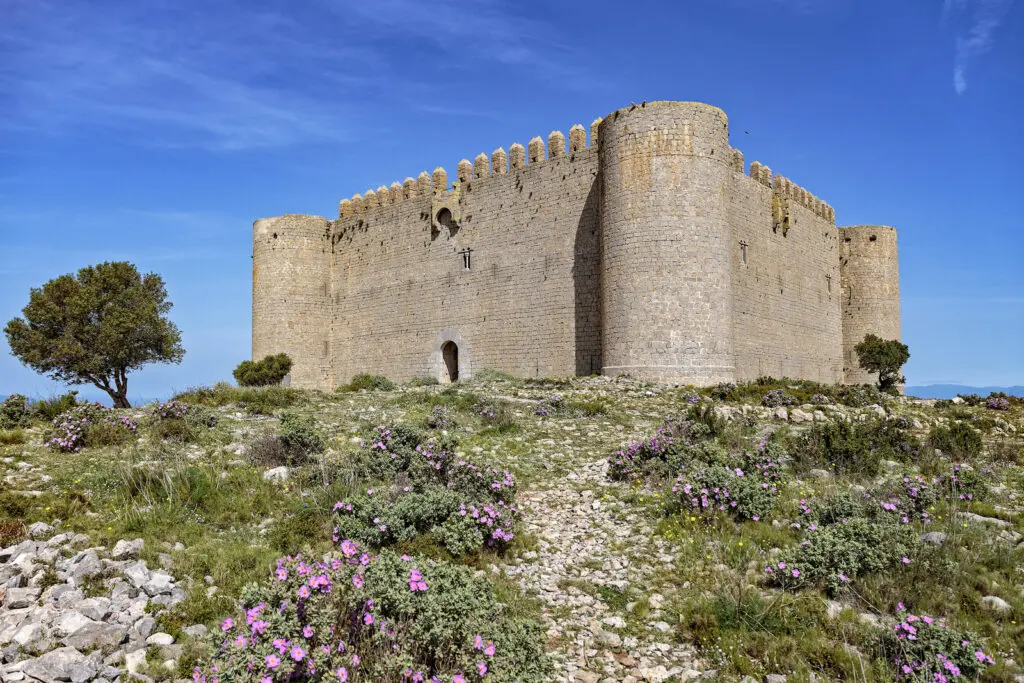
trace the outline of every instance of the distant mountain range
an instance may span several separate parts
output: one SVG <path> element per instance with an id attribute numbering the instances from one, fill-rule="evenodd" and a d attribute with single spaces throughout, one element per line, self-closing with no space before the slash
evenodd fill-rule
<path id="1" fill-rule="evenodd" d="M 972 386 L 953 384 L 931 384 L 933 385 L 906 386 L 905 395 L 923 398 L 950 399 L 959 394 L 963 395 L 976 394 L 982 396 L 987 396 L 993 392 L 1001 392 L 1011 395 L 1024 397 L 1024 386 L 1017 385 L 1004 387 L 990 386 Z"/>

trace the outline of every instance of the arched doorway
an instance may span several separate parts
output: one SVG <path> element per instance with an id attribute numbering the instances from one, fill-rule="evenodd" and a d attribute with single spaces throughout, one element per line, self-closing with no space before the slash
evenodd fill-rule
<path id="1" fill-rule="evenodd" d="M 457 381 L 459 376 L 458 361 L 458 347 L 453 341 L 447 341 L 441 348 L 443 360 L 447 376 L 448 382 L 453 382 Z"/>

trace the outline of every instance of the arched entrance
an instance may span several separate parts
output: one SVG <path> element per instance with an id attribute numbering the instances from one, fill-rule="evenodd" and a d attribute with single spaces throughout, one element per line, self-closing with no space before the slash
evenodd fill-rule
<path id="1" fill-rule="evenodd" d="M 459 374 L 458 346 L 452 341 L 446 341 L 441 348 L 443 361 L 447 376 L 448 382 L 454 382 L 458 380 Z"/>

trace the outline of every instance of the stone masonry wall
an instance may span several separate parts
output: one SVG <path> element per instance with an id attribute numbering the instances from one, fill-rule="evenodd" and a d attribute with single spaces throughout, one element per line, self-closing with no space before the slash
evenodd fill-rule
<path id="1" fill-rule="evenodd" d="M 397 380 L 427 375 L 447 379 L 441 356 L 442 344 L 453 340 L 459 348 L 459 373 L 462 378 L 485 366 L 524 376 L 560 376 L 601 372 L 598 304 L 597 151 L 584 146 L 566 154 L 562 134 L 553 136 L 552 158 L 544 159 L 544 144 L 538 137 L 530 145 L 533 161 L 526 165 L 522 146 L 512 147 L 512 169 L 503 168 L 505 153 L 496 154 L 493 176 L 486 156 L 477 159 L 476 169 L 461 163 L 458 192 L 428 193 L 427 183 L 405 184 L 412 191 L 391 197 L 389 187 L 373 193 L 360 211 L 338 219 L 332 227 L 333 385 L 341 384 L 360 372 L 380 373 Z M 451 207 L 456 226 L 437 220 L 438 206 Z M 470 248 L 471 267 L 466 269 L 461 251 Z M 434 190 L 447 184 L 435 171 Z"/>
<path id="2" fill-rule="evenodd" d="M 282 352 L 288 353 L 295 362 L 289 377 L 289 385 L 302 388 L 327 388 L 330 379 L 329 316 L 328 304 L 330 247 L 327 220 L 322 217 L 302 215 L 287 215 L 254 222 L 253 269 L 252 351 L 254 360 Z"/>
<path id="3" fill-rule="evenodd" d="M 643 379 L 698 384 L 710 384 L 733 379 L 735 371 L 732 344 L 732 306 L 727 201 L 730 155 L 727 120 L 722 110 L 696 102 L 654 102 L 615 111 L 600 124 L 603 330 L 605 374 L 626 373 Z"/>
<path id="4" fill-rule="evenodd" d="M 897 232 L 892 227 L 863 225 L 840 228 L 841 250 L 843 336 L 843 363 L 846 383 L 869 383 L 877 380 L 877 375 L 861 370 L 854 347 L 870 332 L 884 339 L 901 339 Z"/>
<path id="5" fill-rule="evenodd" d="M 734 347 L 736 354 L 736 380 L 747 381 L 762 376 L 802 378 L 828 383 L 842 382 L 840 295 L 838 232 L 825 210 L 808 208 L 796 200 L 782 196 L 788 182 L 779 176 L 772 180 L 778 191 L 760 181 L 759 166 L 754 166 L 756 180 L 735 170 L 729 200 L 729 222 L 732 228 L 731 260 L 734 303 Z"/>
<path id="6" fill-rule="evenodd" d="M 417 376 L 450 377 L 441 347 L 457 344 L 459 378 L 489 367 L 525 377 L 625 373 L 648 380 L 705 384 L 784 376 L 828 382 L 869 382 L 875 379 L 858 370 L 853 346 L 869 331 L 889 339 L 901 336 L 895 230 L 882 226 L 835 227 L 835 211 L 811 193 L 755 161 L 746 175 L 742 153 L 729 146 L 727 117 L 720 109 L 699 103 L 648 102 L 618 110 L 590 127 L 572 126 L 567 143 L 562 133 L 461 162 L 451 184 L 443 168 L 341 201 L 337 220 L 295 214 L 255 221 L 253 255 L 253 358 L 284 351 L 293 357 L 292 386 L 331 389 L 366 371 L 403 381 Z"/>

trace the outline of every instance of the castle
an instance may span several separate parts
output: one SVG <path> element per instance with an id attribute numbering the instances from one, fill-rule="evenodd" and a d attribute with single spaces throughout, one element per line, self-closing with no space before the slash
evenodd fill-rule
<path id="1" fill-rule="evenodd" d="M 864 383 L 874 379 L 858 367 L 854 346 L 869 332 L 888 339 L 901 338 L 896 231 L 889 226 L 836 226 L 833 207 L 755 160 L 746 174 L 742 153 L 730 146 L 725 112 L 701 103 L 661 101 L 621 108 L 589 126 L 573 125 L 568 140 L 558 131 L 529 142 L 460 162 L 451 185 L 443 168 L 341 201 L 338 219 L 293 214 L 255 221 L 253 241 L 253 359 L 284 351 L 294 359 L 290 386 L 331 390 L 360 372 L 380 373 L 398 381 L 428 375 L 446 383 L 488 367 L 521 376 L 628 375 L 653 381 L 704 385 L 773 375 L 836 383 Z"/>

